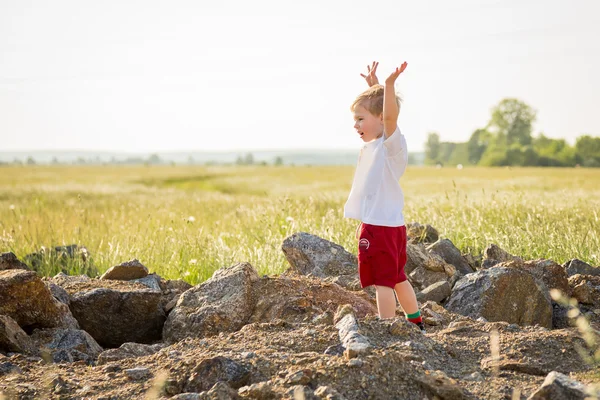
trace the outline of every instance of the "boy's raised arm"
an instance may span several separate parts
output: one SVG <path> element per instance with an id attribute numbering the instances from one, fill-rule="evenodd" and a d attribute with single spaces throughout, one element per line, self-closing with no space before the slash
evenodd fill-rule
<path id="1" fill-rule="evenodd" d="M 395 86 L 395 82 L 399 75 L 405 70 L 407 64 L 405 61 L 399 68 L 397 67 L 393 73 L 386 79 L 384 87 L 383 117 L 384 133 L 386 139 L 393 134 L 396 129 L 399 112 L 399 108 L 396 99 Z"/>

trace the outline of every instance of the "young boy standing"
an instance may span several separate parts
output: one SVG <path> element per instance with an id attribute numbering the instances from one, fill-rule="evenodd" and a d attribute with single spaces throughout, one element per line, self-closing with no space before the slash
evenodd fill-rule
<path id="1" fill-rule="evenodd" d="M 344 216 L 362 221 L 357 230 L 358 246 L 358 265 L 360 282 L 363 288 L 372 285 L 376 286 L 376 298 L 379 316 L 381 319 L 394 318 L 397 298 L 408 320 L 416 324 L 425 331 L 414 290 L 404 273 L 407 240 L 403 214 L 404 199 L 399 180 L 406 168 L 408 160 L 406 140 L 397 126 L 400 105 L 400 101 L 395 92 L 395 81 L 407 66 L 406 61 L 388 77 L 383 86 L 378 84 L 376 73 L 378 63 L 374 62 L 368 69 L 368 75 L 361 74 L 366 80 L 370 88 L 358 96 L 351 107 L 355 122 L 354 127 L 365 144 L 361 150 L 351 190 L 344 209 Z"/>

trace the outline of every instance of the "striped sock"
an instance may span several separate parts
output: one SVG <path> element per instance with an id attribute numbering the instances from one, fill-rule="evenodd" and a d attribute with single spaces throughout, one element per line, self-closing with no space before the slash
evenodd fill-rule
<path id="1" fill-rule="evenodd" d="M 421 314 L 419 309 L 418 311 L 412 314 L 408 314 L 406 315 L 406 319 L 411 322 L 417 324 L 423 321 L 422 320 Z"/>

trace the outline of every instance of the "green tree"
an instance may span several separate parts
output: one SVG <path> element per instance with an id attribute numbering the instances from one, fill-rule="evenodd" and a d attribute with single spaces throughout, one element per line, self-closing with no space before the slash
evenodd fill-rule
<path id="1" fill-rule="evenodd" d="M 600 137 L 593 137 L 589 135 L 585 135 L 577 138 L 575 147 L 578 155 L 580 155 L 583 166 L 594 167 L 600 167 Z"/>
<path id="2" fill-rule="evenodd" d="M 429 132 L 425 146 L 425 164 L 435 164 L 439 162 L 440 150 L 440 138 L 438 133 L 434 132 Z"/>
<path id="3" fill-rule="evenodd" d="M 491 119 L 488 125 L 488 129 L 496 135 L 495 139 L 499 142 L 504 141 L 507 147 L 517 144 L 524 146 L 532 144 L 532 127 L 536 117 L 536 111 L 524 102 L 514 98 L 507 98 L 500 101 L 500 103 L 492 109 L 492 114 Z"/>
<path id="4" fill-rule="evenodd" d="M 467 141 L 468 161 L 469 163 L 474 165 L 478 164 L 482 157 L 485 151 L 492 141 L 492 135 L 485 129 L 476 129 L 472 134 L 468 142 Z"/>

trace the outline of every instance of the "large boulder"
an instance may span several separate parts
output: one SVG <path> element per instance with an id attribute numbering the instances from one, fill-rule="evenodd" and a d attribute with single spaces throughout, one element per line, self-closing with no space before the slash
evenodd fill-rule
<path id="1" fill-rule="evenodd" d="M 463 275 L 465 275 L 474 272 L 474 271 L 458 249 L 454 245 L 449 239 L 442 239 L 428 246 L 427 249 L 430 253 L 438 255 L 447 263 L 452 265 Z"/>
<path id="2" fill-rule="evenodd" d="M 103 350 L 90 334 L 85 331 L 77 329 L 45 329 L 41 330 L 35 330 L 31 338 L 41 350 L 42 354 L 56 363 L 68 363 L 76 361 L 83 361 L 88 364 L 92 364 L 96 358 Z"/>
<path id="3" fill-rule="evenodd" d="M 542 287 L 531 274 L 518 268 L 506 267 L 501 264 L 493 268 L 476 272 L 465 276 L 457 282 L 446 305 L 447 310 L 474 318 L 482 317 L 489 321 L 504 321 L 521 325 L 533 325 L 538 324 L 549 329 L 552 329 L 552 304 L 546 288 Z"/>
<path id="4" fill-rule="evenodd" d="M 18 269 L 0 270 L 0 314 L 8 316 L 15 320 L 22 329 L 30 332 L 35 328 L 53 328 L 57 327 L 74 328 L 79 328 L 68 307 L 54 298 L 50 291 L 34 271 Z"/>
<path id="5" fill-rule="evenodd" d="M 131 282 L 111 280 L 96 280 L 72 282 L 64 286 L 71 298 L 70 305 L 71 310 L 81 327 L 85 330 L 103 347 L 117 347 L 126 342 L 150 343 L 160 340 L 165 319 L 165 314 L 161 305 L 162 293 L 158 291 L 152 290 L 143 285 Z"/>
<path id="6" fill-rule="evenodd" d="M 255 301 L 252 288 L 254 282 L 259 279 L 257 272 L 249 263 L 240 263 L 229 267 L 217 270 L 209 280 L 188 290 L 182 294 L 177 303 L 170 313 L 164 326 L 163 335 L 164 340 L 168 342 L 175 342 L 187 337 L 201 337 L 214 335 L 224 331 L 236 331 L 246 324 L 254 309 Z"/>
<path id="7" fill-rule="evenodd" d="M 269 277 L 262 277 L 254 283 L 253 288 L 256 304 L 248 322 L 270 322 L 276 319 L 292 322 L 306 322 L 327 314 L 332 316 L 340 305 L 350 304 L 360 318 L 370 314 L 377 314 L 377 309 L 373 303 L 364 292 L 349 291 L 333 283 L 324 282 L 317 278 L 297 276 L 273 278 Z"/>
<path id="8" fill-rule="evenodd" d="M 542 284 L 546 287 L 548 291 L 555 289 L 559 290 L 566 295 L 569 296 L 571 291 L 569 285 L 567 273 L 563 267 L 552 260 L 544 259 L 539 259 L 522 262 L 517 261 L 510 263 L 530 273 Z"/>
<path id="9" fill-rule="evenodd" d="M 27 265 L 19 260 L 14 253 L 10 252 L 0 254 L 0 270 L 15 269 L 20 269 L 27 270 L 29 269 Z"/>
<path id="10" fill-rule="evenodd" d="M 353 275 L 357 274 L 357 258 L 339 245 L 314 235 L 303 232 L 299 232 L 285 239 L 282 245 L 282 250 L 286 258 L 290 265 L 290 270 L 301 275 L 311 275 L 322 278 L 333 276 L 346 275 Z"/>

